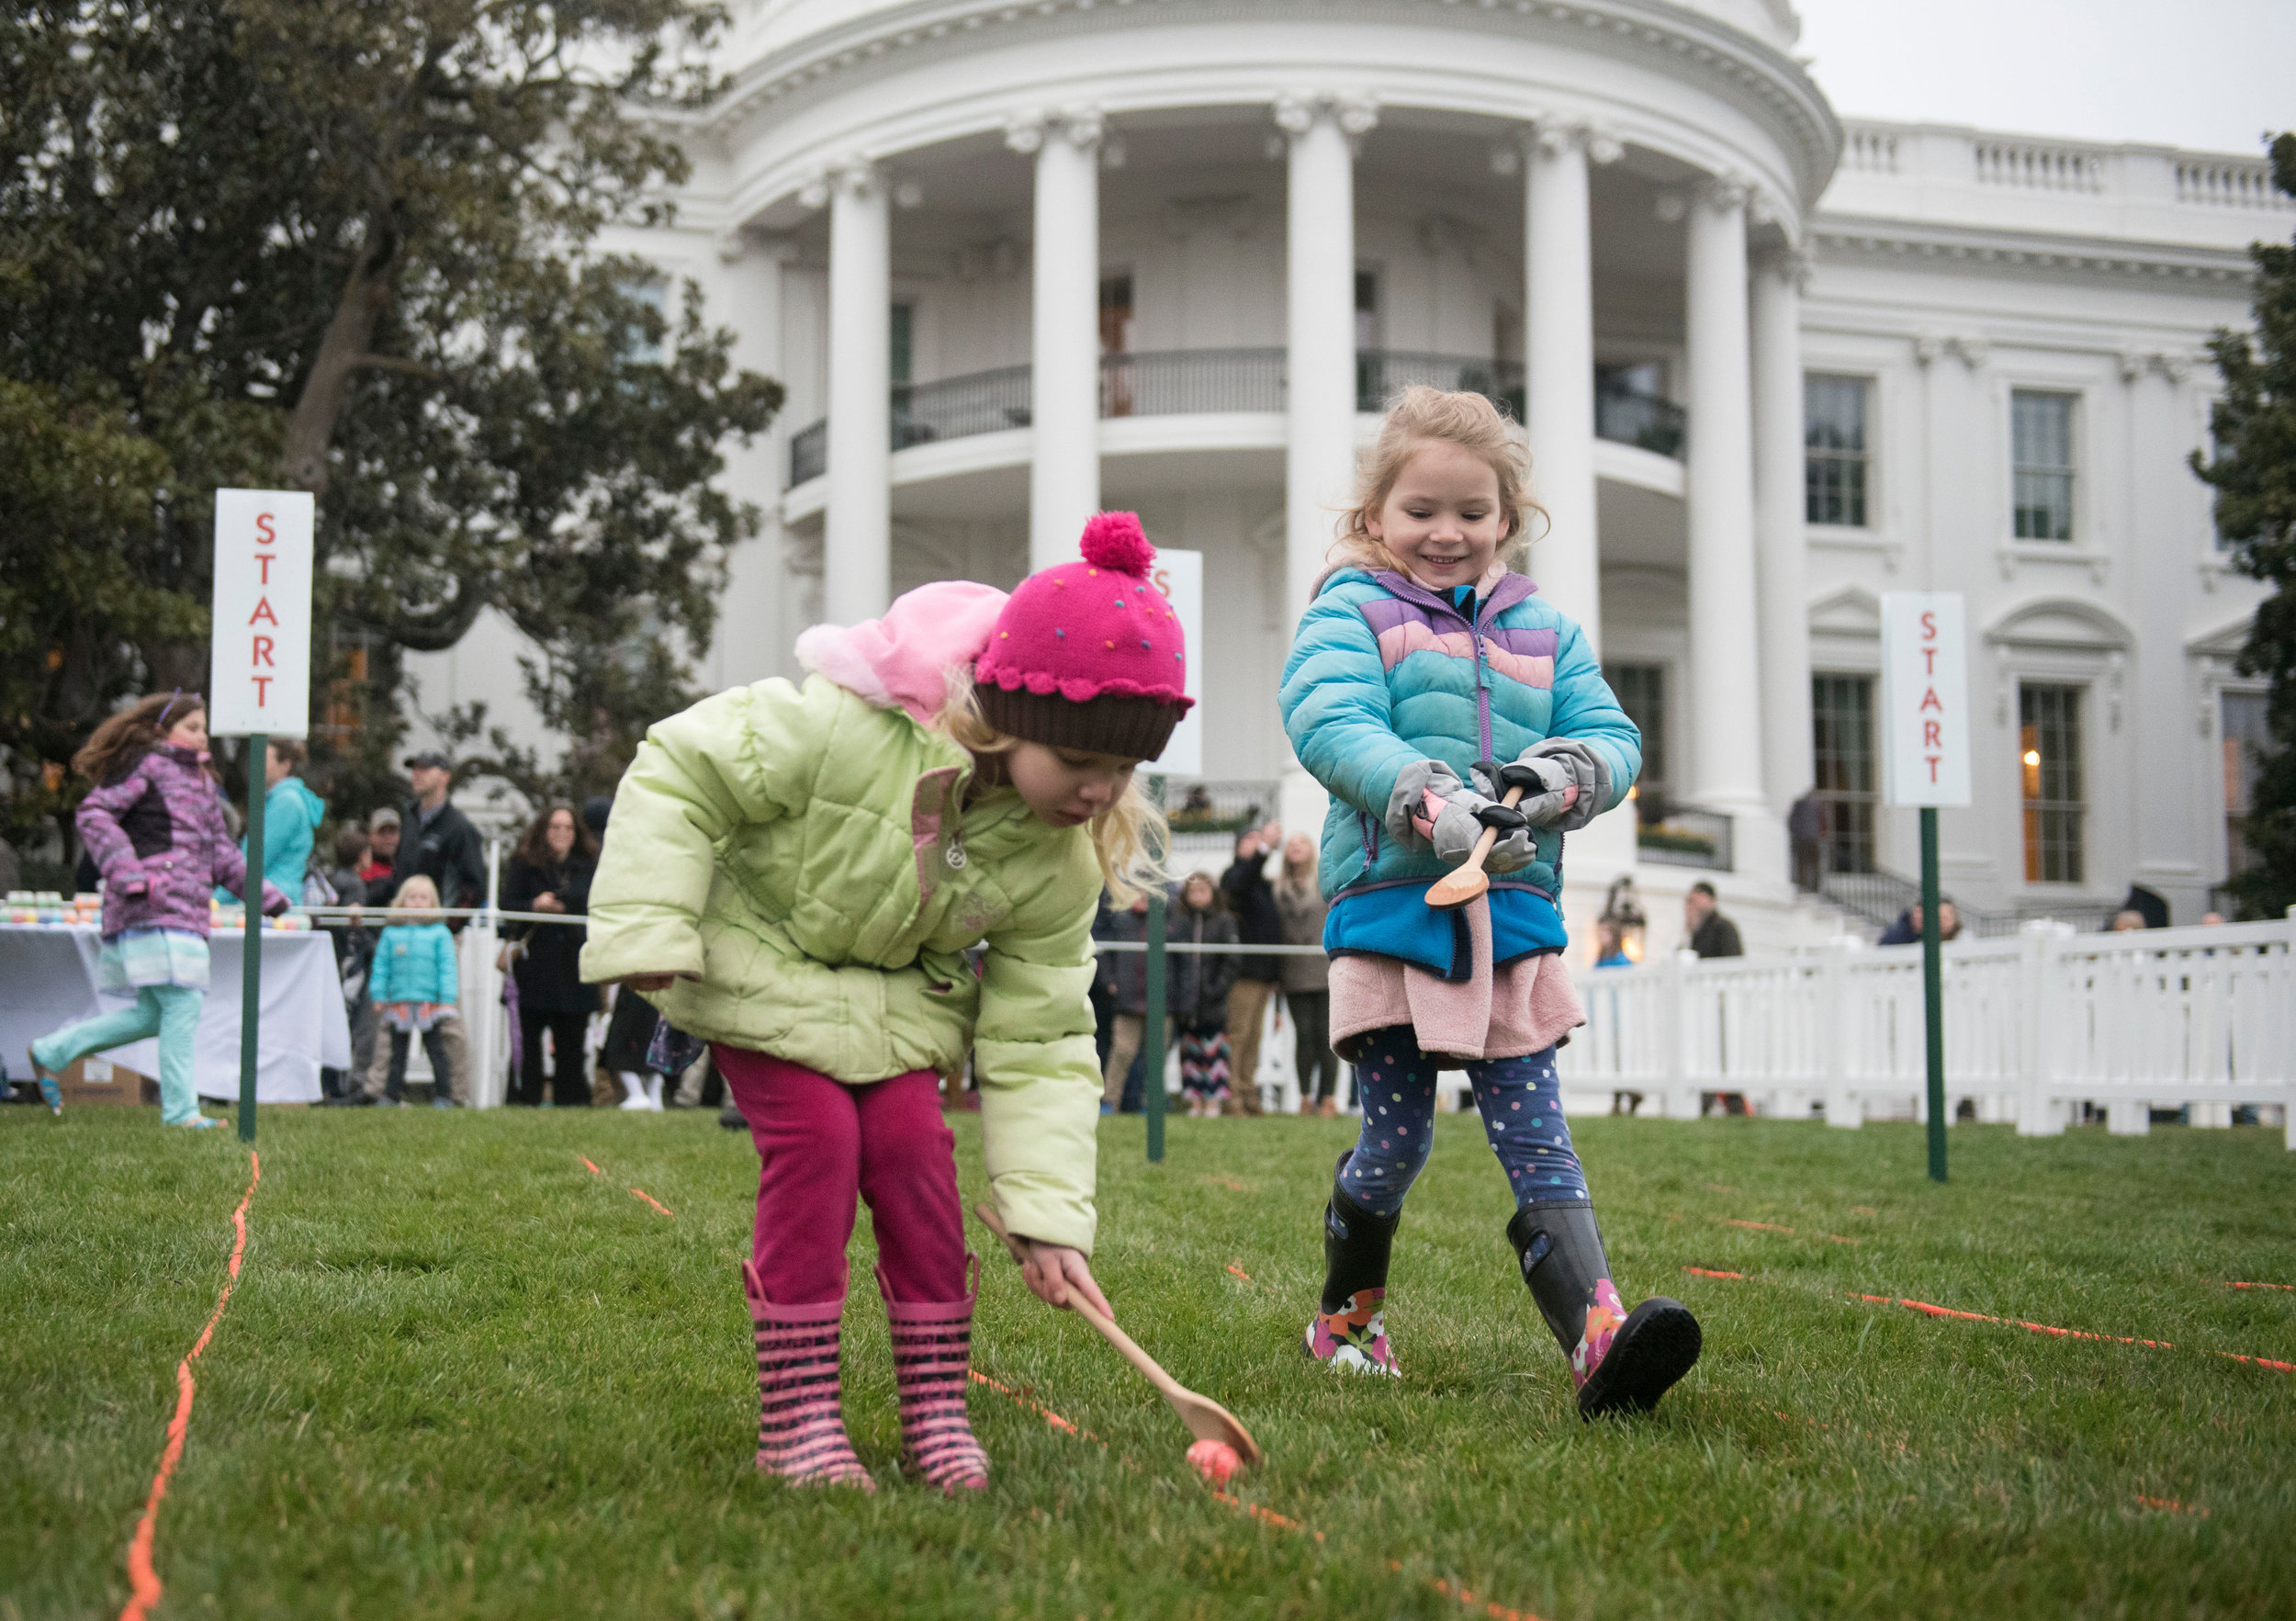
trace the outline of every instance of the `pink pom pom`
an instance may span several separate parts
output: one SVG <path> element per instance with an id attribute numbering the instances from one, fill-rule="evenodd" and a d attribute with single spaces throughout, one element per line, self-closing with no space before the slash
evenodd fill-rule
<path id="1" fill-rule="evenodd" d="M 1197 1441 L 1187 1452 L 1187 1460 L 1208 1482 L 1216 1485 L 1225 1484 L 1241 1466 L 1241 1459 L 1235 1449 L 1225 1442 L 1214 1438 Z"/>
<path id="2" fill-rule="evenodd" d="M 1137 515 L 1130 512 L 1101 512 L 1087 520 L 1080 543 L 1080 550 L 1086 563 L 1131 576 L 1144 578 L 1155 556 L 1154 549 L 1146 538 Z"/>

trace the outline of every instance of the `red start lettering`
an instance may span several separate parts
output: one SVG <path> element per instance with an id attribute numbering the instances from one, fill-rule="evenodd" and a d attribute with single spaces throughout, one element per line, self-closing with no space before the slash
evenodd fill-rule
<path id="1" fill-rule="evenodd" d="M 269 565 L 274 559 L 274 554 L 257 553 L 256 557 L 260 571 L 260 583 L 267 587 L 269 582 L 268 574 Z"/>
<path id="2" fill-rule="evenodd" d="M 1923 748 L 1941 749 L 1941 725 L 1937 720 L 1924 721 L 1924 730 Z"/>
<path id="3" fill-rule="evenodd" d="M 1923 639 L 1931 640 L 1937 636 L 1936 616 L 1934 611 L 1923 611 L 1919 619 Z"/>
<path id="4" fill-rule="evenodd" d="M 276 677 L 256 675 L 250 678 L 257 687 L 257 703 L 259 708 L 267 705 L 267 686 Z"/>
<path id="5" fill-rule="evenodd" d="M 258 635 L 253 637 L 253 647 L 251 664 L 276 668 L 274 637 Z"/>
<path id="6" fill-rule="evenodd" d="M 260 623 L 270 623 L 276 627 L 279 623 L 275 613 L 270 606 L 266 597 L 261 597 L 248 623 L 251 625 Z"/>
<path id="7" fill-rule="evenodd" d="M 276 536 L 273 526 L 275 521 L 273 513 L 265 512 L 258 515 L 255 523 L 258 534 L 257 545 L 267 546 L 276 544 Z"/>
<path id="8" fill-rule="evenodd" d="M 1924 696 L 1918 709 L 1918 714 L 1932 710 L 1942 712 L 1942 704 L 1932 687 L 1926 690 Z"/>

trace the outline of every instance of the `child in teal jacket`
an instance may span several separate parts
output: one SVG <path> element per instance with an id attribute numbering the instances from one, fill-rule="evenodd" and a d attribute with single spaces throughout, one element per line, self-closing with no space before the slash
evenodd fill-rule
<path id="1" fill-rule="evenodd" d="M 1464 1065 L 1517 1208 L 1507 1233 L 1539 1311 L 1571 1364 L 1581 1414 L 1648 1408 L 1695 1362 L 1700 1330 L 1685 1307 L 1659 1297 L 1626 1313 L 1611 1280 L 1584 1175 L 1561 1113 L 1556 1041 L 1584 1018 L 1559 954 L 1567 942 L 1559 908 L 1563 836 L 1623 801 L 1640 767 L 1639 735 L 1616 703 L 1580 628 L 1506 562 L 1521 546 L 1529 502 L 1515 431 L 1483 397 L 1407 388 L 1390 411 L 1328 574 L 1300 624 L 1284 673 L 1279 702 L 1297 758 L 1333 794 L 1322 850 L 1334 1046 L 1356 1064 L 1364 1122 L 1358 1144 L 1340 1159 L 1324 1217 L 1327 1283 L 1305 1336 L 1309 1353 L 1331 1367 L 1400 1375 L 1382 1316 L 1389 1256 L 1405 1194 L 1428 1157 L 1438 1069 Z M 1457 910 L 1430 906 L 1427 888 L 1469 855 L 1486 829 L 1496 831 L 1488 895 Z"/>
<path id="2" fill-rule="evenodd" d="M 446 1027 L 458 1019 L 458 966 L 454 939 L 444 923 L 394 923 L 380 933 L 368 979 L 367 992 L 390 1039 L 386 1097 L 394 1106 L 401 1102 L 411 1037 L 420 1035 L 435 1079 L 433 1107 L 453 1108 L 451 1055 L 446 1044 Z M 399 911 L 436 910 L 440 900 L 432 880 L 417 873 L 403 884 L 391 904 Z"/>

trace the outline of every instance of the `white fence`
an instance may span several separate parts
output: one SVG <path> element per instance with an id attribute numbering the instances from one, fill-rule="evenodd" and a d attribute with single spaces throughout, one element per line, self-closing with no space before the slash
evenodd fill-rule
<path id="1" fill-rule="evenodd" d="M 2060 1133 L 2084 1101 L 2105 1104 L 2111 1131 L 2143 1134 L 2152 1109 L 2192 1106 L 2195 1123 L 2226 1123 L 2234 1106 L 2296 1104 L 2296 910 L 2287 919 L 2268 923 L 2079 936 L 2043 923 L 2016 937 L 1943 947 L 1946 1093 L 1951 1108 L 1969 1099 L 1980 1120 L 2014 1120 L 2021 1135 Z M 1831 1125 L 1859 1126 L 1871 1108 L 1925 1116 L 1926 1068 L 1921 948 L 1871 949 L 1847 942 L 1798 954 L 1700 961 L 1686 954 L 1635 968 L 1591 972 L 1578 981 L 1590 1019 L 1559 1056 L 1567 1090 L 1642 1092 L 1670 1116 L 1695 1117 L 1703 1093 L 1740 1092 L 1775 1114 L 1806 1117 L 1817 1102 Z M 2296 1151 L 2296 1112 L 2286 1123 L 2288 1147 Z"/>

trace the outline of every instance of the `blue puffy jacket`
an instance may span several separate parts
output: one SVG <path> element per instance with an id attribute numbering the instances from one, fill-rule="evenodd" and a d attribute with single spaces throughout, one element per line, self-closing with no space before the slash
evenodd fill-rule
<path id="1" fill-rule="evenodd" d="M 458 1001 L 458 977 L 455 942 L 445 924 L 394 925 L 384 929 L 377 943 L 367 987 L 368 996 L 377 1003 L 425 1002 L 452 1005 Z"/>
<path id="2" fill-rule="evenodd" d="M 1539 595 L 1527 577 L 1508 571 L 1469 610 L 1395 572 L 1346 568 L 1327 576 L 1299 627 L 1284 670 L 1279 700 L 1289 737 L 1300 762 L 1334 795 L 1321 843 L 1321 882 L 1333 905 L 1324 933 L 1327 949 L 1395 955 L 1457 976 L 1458 917 L 1425 907 L 1423 891 L 1447 870 L 1430 849 L 1408 849 L 1384 826 L 1401 773 L 1420 760 L 1440 761 L 1466 784 L 1477 760 L 1512 761 L 1533 745 L 1552 737 L 1574 738 L 1598 756 L 1608 778 L 1604 811 L 1622 801 L 1641 768 L 1639 734 L 1618 705 L 1577 625 Z M 1565 939 L 1554 902 L 1560 891 L 1563 835 L 1551 827 L 1535 830 L 1532 864 L 1492 882 L 1495 963 L 1560 948 Z"/>

